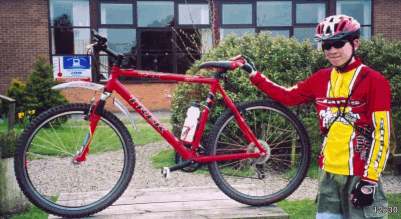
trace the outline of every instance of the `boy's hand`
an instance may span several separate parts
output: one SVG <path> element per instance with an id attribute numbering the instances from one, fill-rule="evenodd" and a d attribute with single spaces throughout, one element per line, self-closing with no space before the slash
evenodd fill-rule
<path id="1" fill-rule="evenodd" d="M 243 55 L 239 55 L 237 56 L 236 56 L 230 59 L 230 61 L 234 61 L 240 59 L 244 60 L 244 64 L 240 67 L 248 73 L 250 74 L 251 73 L 255 71 L 256 71 L 256 69 L 253 62 L 249 57 Z"/>
<path id="2" fill-rule="evenodd" d="M 369 206 L 373 203 L 374 199 L 375 190 L 376 190 L 377 183 L 361 179 L 355 186 L 351 193 L 351 201 L 354 206 L 354 207 L 359 208 L 366 207 L 364 206 Z"/>

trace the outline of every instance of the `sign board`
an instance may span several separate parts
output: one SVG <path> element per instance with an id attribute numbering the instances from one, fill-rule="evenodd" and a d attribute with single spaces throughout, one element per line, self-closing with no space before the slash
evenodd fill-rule
<path id="1" fill-rule="evenodd" d="M 92 77 L 91 66 L 91 56 L 53 56 L 53 72 L 54 80 L 59 81 L 75 81 L 80 80 L 87 81 L 91 81 Z"/>

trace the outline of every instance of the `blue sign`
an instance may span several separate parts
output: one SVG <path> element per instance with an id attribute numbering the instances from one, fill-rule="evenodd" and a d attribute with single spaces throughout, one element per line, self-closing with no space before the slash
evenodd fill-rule
<path id="1" fill-rule="evenodd" d="M 64 56 L 63 59 L 63 65 L 64 69 L 90 69 L 90 57 L 88 56 Z"/>

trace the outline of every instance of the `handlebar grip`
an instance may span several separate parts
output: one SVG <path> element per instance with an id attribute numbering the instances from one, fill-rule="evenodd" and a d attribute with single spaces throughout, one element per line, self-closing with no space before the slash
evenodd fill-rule
<path id="1" fill-rule="evenodd" d="M 100 44 L 102 45 L 106 43 L 107 42 L 107 38 L 100 35 L 96 30 L 93 29 L 91 30 L 95 40 L 96 41 Z"/>

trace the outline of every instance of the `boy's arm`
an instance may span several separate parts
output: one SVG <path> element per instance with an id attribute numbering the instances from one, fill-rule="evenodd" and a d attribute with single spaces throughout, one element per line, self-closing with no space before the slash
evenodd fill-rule
<path id="1" fill-rule="evenodd" d="M 250 79 L 253 84 L 270 97 L 275 100 L 285 105 L 290 106 L 296 105 L 308 102 L 314 100 L 314 95 L 312 81 L 311 77 L 303 81 L 299 82 L 291 88 L 286 88 L 279 85 L 273 82 L 261 73 L 257 71 L 255 71 L 250 74 Z"/>

